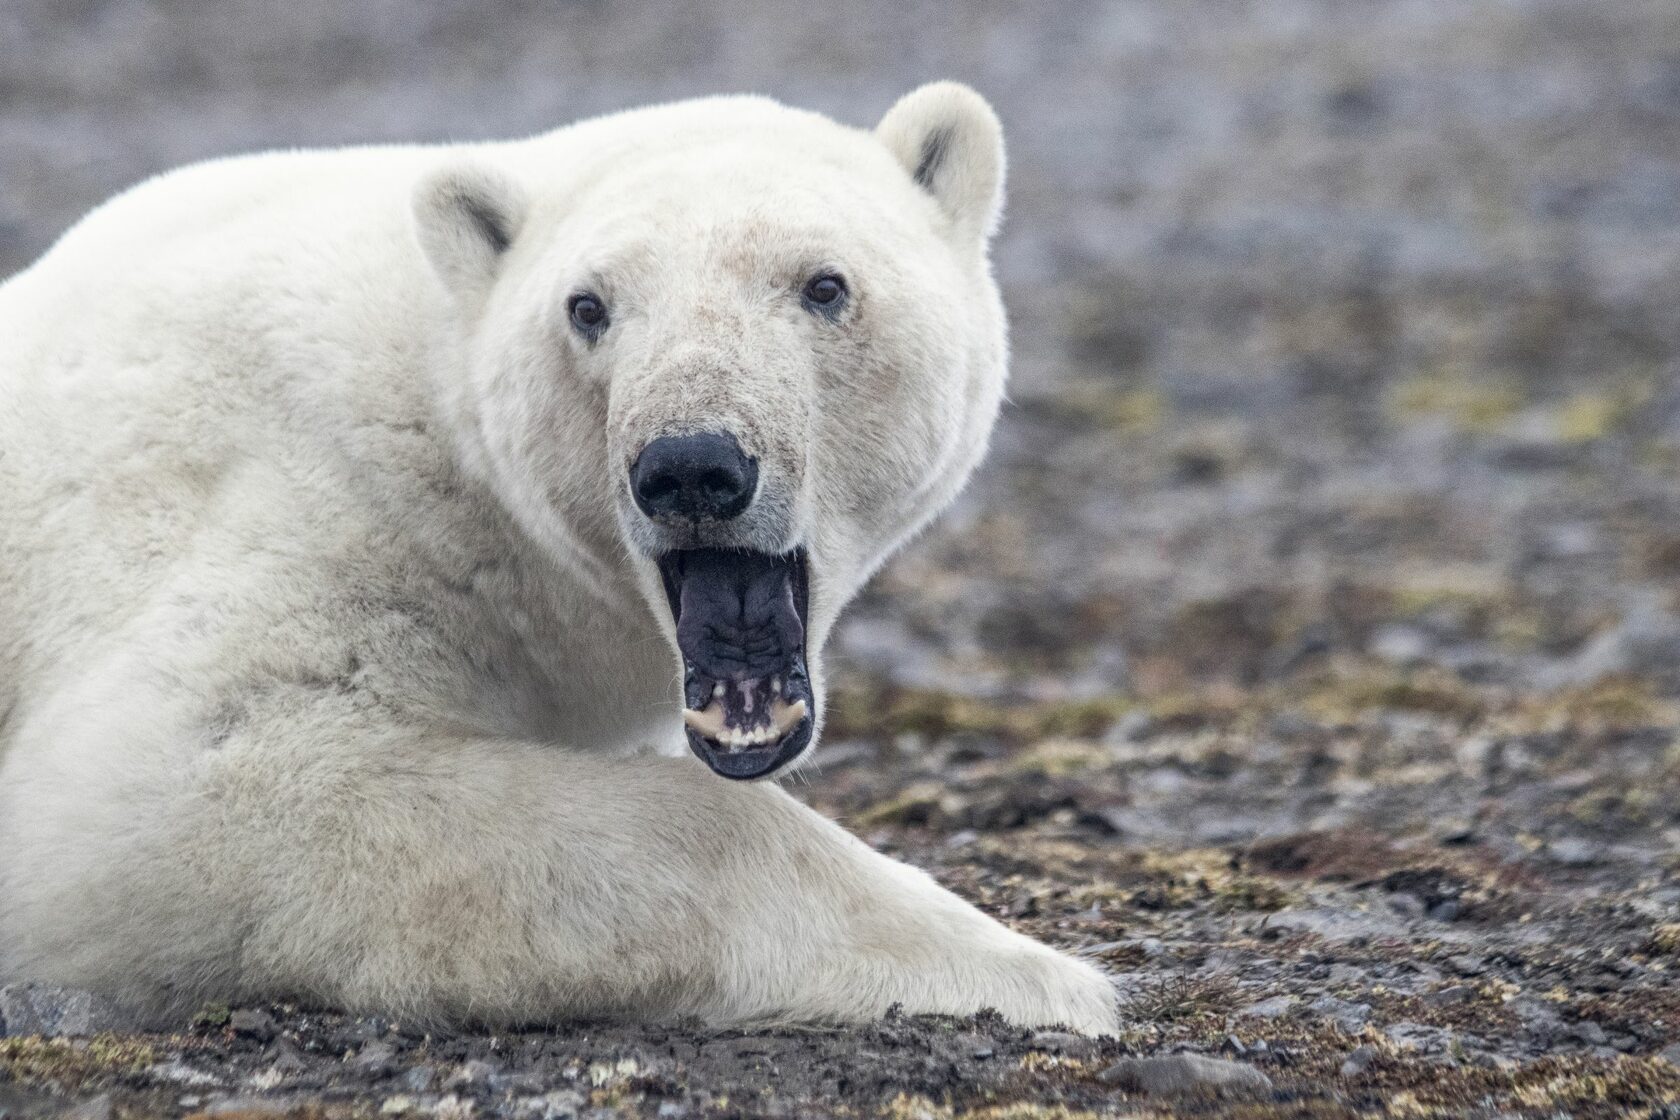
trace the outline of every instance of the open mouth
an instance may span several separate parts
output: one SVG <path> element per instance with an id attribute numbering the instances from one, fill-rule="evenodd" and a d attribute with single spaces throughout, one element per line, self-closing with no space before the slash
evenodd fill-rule
<path id="1" fill-rule="evenodd" d="M 808 601 L 807 561 L 803 549 L 780 555 L 717 549 L 669 551 L 657 561 L 676 624 L 677 640 L 684 664 L 685 725 L 690 748 L 719 775 L 740 781 L 764 777 L 797 756 L 810 743 L 816 714 L 805 654 Z"/>

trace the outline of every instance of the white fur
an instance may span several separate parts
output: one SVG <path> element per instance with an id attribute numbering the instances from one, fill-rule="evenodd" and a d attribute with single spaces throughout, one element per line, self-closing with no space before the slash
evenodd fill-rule
<path id="1" fill-rule="evenodd" d="M 190 167 L 145 184 L 93 213 L 0 291 L 0 970 L 178 1008 L 206 998 L 298 997 L 410 1016 L 501 1022 L 697 1014 L 712 1022 L 866 1019 L 897 1003 L 910 1012 L 998 1009 L 1014 1020 L 1101 1032 L 1117 1025 L 1112 990 L 1097 971 L 1014 933 L 765 784 L 730 784 L 683 751 L 673 627 L 648 552 L 663 546 L 626 498 L 627 463 L 654 433 L 727 425 L 764 470 L 764 509 L 739 544 L 810 550 L 812 664 L 841 607 L 888 554 L 950 500 L 983 452 L 1005 378 L 1004 320 L 985 254 L 1000 199 L 1003 151 L 995 117 L 972 90 L 940 84 L 909 95 L 872 134 L 751 97 L 675 104 L 586 122 L 523 142 L 266 154 Z M 842 269 L 855 293 L 847 319 L 828 324 L 799 305 L 801 281 L 816 267 Z M 612 329 L 592 347 L 568 328 L 565 301 L 586 286 L 610 303 Z M 940 130 L 939 168 L 912 180 L 932 130 Z"/>

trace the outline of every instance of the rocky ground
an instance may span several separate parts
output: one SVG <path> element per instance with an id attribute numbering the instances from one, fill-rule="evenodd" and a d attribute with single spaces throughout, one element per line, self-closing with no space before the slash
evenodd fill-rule
<path id="1" fill-rule="evenodd" d="M 0 1116 L 298 1115 L 1059 1117 L 1110 1116 L 1680 1116 L 1680 9 L 1669 0 L 1032 4 L 984 3 L 958 28 L 936 7 L 877 3 L 767 17 L 745 0 L 712 6 L 389 3 L 175 4 L 18 0 L 0 9 L 0 272 L 21 266 L 79 211 L 133 178 L 187 158 L 271 144 L 520 132 L 593 110 L 707 90 L 757 88 L 865 122 L 922 77 L 965 76 L 995 97 L 1012 132 L 1013 207 L 998 262 L 1017 320 L 1017 385 L 989 467 L 944 525 L 887 568 L 837 639 L 840 689 L 828 742 L 793 786 L 803 797 L 1022 929 L 1105 962 L 1128 1010 L 1123 1037 L 1093 1043 L 997 1022 L 894 1019 L 856 1031 L 708 1032 L 689 1025 L 447 1035 L 310 1008 L 209 1008 L 169 1033 L 141 1033 L 87 995 L 0 990 Z"/>

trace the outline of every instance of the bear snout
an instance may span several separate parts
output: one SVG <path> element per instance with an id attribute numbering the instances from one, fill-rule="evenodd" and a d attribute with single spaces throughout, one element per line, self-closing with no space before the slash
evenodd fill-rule
<path id="1" fill-rule="evenodd" d="M 756 497 L 759 476 L 757 460 L 747 455 L 734 435 L 727 432 L 702 432 L 657 437 L 641 449 L 630 468 L 630 490 L 638 509 L 655 521 L 731 521 L 744 513 Z"/>

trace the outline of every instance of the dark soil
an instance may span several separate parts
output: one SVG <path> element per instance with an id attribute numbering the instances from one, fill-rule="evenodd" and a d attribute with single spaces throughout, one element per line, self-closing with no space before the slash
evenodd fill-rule
<path id="1" fill-rule="evenodd" d="M 752 87 L 866 122 L 917 80 L 963 76 L 996 98 L 1012 136 L 1012 206 L 998 261 L 1017 323 L 1017 383 L 988 468 L 942 527 L 889 566 L 840 632 L 835 725 L 795 791 L 1020 929 L 1106 962 L 1128 1011 L 1123 1037 L 1094 1043 L 979 1021 L 898 1019 L 852 1031 L 713 1032 L 678 1026 L 445 1035 L 296 1008 L 210 1009 L 172 1034 L 0 1038 L 0 1115 L 238 1115 L 521 1117 L 1680 1116 L 1680 83 L 1680 7 L 1673 0 L 1135 5 L 985 3 L 959 28 L 946 7 L 871 3 L 764 14 L 743 0 L 713 5 L 175 4 L 15 0 L 0 9 L 0 272 L 21 266 L 82 209 L 135 178 L 189 158 L 284 143 L 504 134 L 661 97 Z M 1260 1071 L 1270 1083 L 1147 1090 L 1121 1059 L 1192 1052 Z"/>

